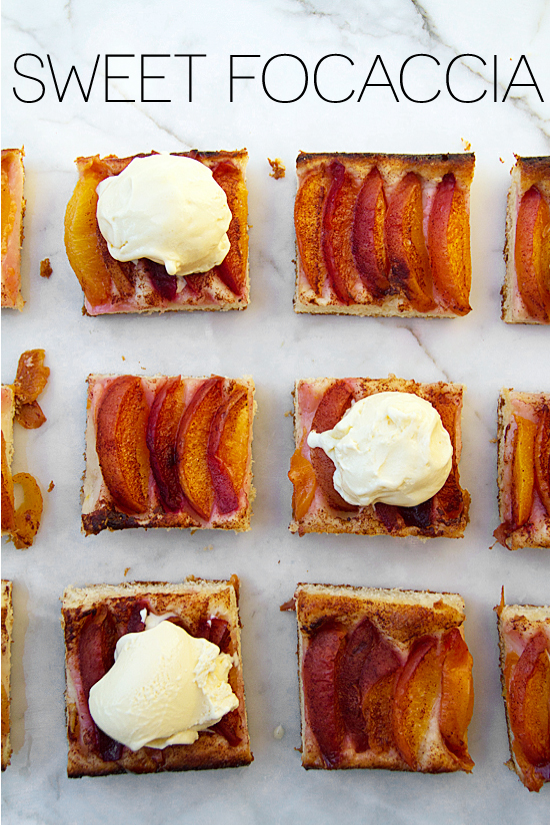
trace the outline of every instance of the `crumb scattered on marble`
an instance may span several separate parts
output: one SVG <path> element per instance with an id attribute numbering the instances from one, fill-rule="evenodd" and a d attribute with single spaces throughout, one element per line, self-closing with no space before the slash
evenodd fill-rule
<path id="1" fill-rule="evenodd" d="M 212 551 L 214 548 L 213 544 L 209 544 L 204 547 L 204 551 Z"/>
<path id="2" fill-rule="evenodd" d="M 126 567 L 124 571 L 124 577 L 126 577 L 128 573 L 131 568 L 130 567 Z"/>
<path id="3" fill-rule="evenodd" d="M 268 161 L 272 170 L 269 175 L 275 179 L 285 178 L 286 168 L 281 159 L 279 158 L 272 159 L 268 158 Z"/>
<path id="4" fill-rule="evenodd" d="M 284 413 L 284 417 L 288 417 L 293 415 L 293 412 L 291 411 L 287 411 Z"/>
<path id="5" fill-rule="evenodd" d="M 48 278 L 52 275 L 52 271 L 51 263 L 48 257 L 40 262 L 40 276 L 44 278 Z"/>
<path id="6" fill-rule="evenodd" d="M 53 480 L 51 480 L 47 490 L 47 492 L 51 492 L 54 489 L 55 485 Z"/>
<path id="7" fill-rule="evenodd" d="M 283 726 L 281 725 L 277 725 L 273 731 L 273 735 L 275 739 L 280 740 L 284 737 L 285 731 Z"/>
<path id="8" fill-rule="evenodd" d="M 500 156 L 499 158 L 500 161 L 503 165 L 505 162 Z"/>
<path id="9" fill-rule="evenodd" d="M 464 151 L 468 152 L 471 151 L 471 143 L 463 138 L 461 138 L 461 140 L 463 144 Z"/>

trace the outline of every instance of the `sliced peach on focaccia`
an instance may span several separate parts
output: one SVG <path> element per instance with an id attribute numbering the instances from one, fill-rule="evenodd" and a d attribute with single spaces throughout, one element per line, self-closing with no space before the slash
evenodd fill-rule
<path id="1" fill-rule="evenodd" d="M 392 290 L 388 279 L 389 265 L 385 237 L 385 223 L 387 207 L 382 178 L 377 168 L 373 168 L 363 183 L 355 205 L 352 235 L 352 248 L 355 264 L 367 289 L 375 301 L 379 301 Z"/>
<path id="2" fill-rule="evenodd" d="M 452 173 L 447 173 L 437 186 L 430 213 L 428 232 L 428 246 L 434 285 L 446 307 L 458 315 L 466 315 L 471 309 L 469 302 L 471 279 L 470 233 L 468 212 L 464 195 Z"/>
<path id="3" fill-rule="evenodd" d="M 464 640 L 457 628 L 452 628 L 442 639 L 442 675 L 439 720 L 440 731 L 448 749 L 459 758 L 463 769 L 470 771 L 474 764 L 467 750 L 467 730 L 473 713 L 474 697 L 472 673 L 472 657 Z"/>
<path id="4" fill-rule="evenodd" d="M 246 191 L 242 185 L 241 172 L 229 161 L 222 161 L 211 168 L 214 179 L 226 192 L 228 206 L 232 214 L 232 218 L 227 233 L 230 244 L 230 248 L 224 260 L 215 269 L 223 283 L 236 295 L 241 296 L 246 288 L 247 269 L 244 263 L 247 253 L 247 246 L 239 245 L 239 238 L 244 237 L 246 244 L 248 236 L 247 231 L 248 211 Z"/>
<path id="5" fill-rule="evenodd" d="M 346 171 L 344 165 L 335 158 L 329 166 L 331 181 L 324 208 L 322 231 L 322 250 L 331 285 L 340 301 L 347 304 L 353 301 L 352 287 L 357 278 L 349 240 L 352 228 L 352 218 L 354 205 L 359 191 L 359 184 L 351 174 Z"/>
<path id="6" fill-rule="evenodd" d="M 236 385 L 228 398 L 221 404 L 214 416 L 210 430 L 207 449 L 207 461 L 214 489 L 217 506 L 220 513 L 230 513 L 239 506 L 239 493 L 243 485 L 249 458 L 249 401 L 246 387 Z"/>
<path id="7" fill-rule="evenodd" d="M 146 442 L 146 431 L 149 409 L 140 378 L 135 376 L 120 376 L 109 384 L 99 403 L 96 415 L 96 451 L 105 483 L 118 506 L 124 511 L 132 513 L 141 513 L 147 511 L 149 482 L 149 453 Z"/>
<path id="8" fill-rule="evenodd" d="M 534 319 L 543 322 L 550 322 L 550 209 L 545 199 L 536 187 L 532 186 L 522 197 L 517 216 L 515 246 L 515 260 L 518 288 L 525 306 Z"/>
<path id="9" fill-rule="evenodd" d="M 534 455 L 535 457 L 535 479 L 539 496 L 549 516 L 550 514 L 550 409 L 545 407 L 542 413 L 539 421 L 535 443 Z"/>
<path id="10" fill-rule="evenodd" d="M 398 184 L 390 198 L 385 223 L 387 246 L 391 269 L 390 282 L 404 292 L 412 307 L 420 312 L 428 312 L 436 307 L 433 297 L 431 270 L 423 232 L 423 218 L 422 189 L 419 177 L 413 172 L 408 172 Z"/>
<path id="11" fill-rule="evenodd" d="M 514 736 L 518 739 L 525 757 L 533 766 L 541 766 L 550 762 L 550 642 L 544 631 L 538 631 L 528 643 L 512 671 L 508 687 L 508 706 L 510 723 Z"/>
<path id="12" fill-rule="evenodd" d="M 187 407 L 181 420 L 177 438 L 177 458 L 180 483 L 187 499 L 198 515 L 205 520 L 209 519 L 214 505 L 215 491 L 208 463 L 208 448 L 210 431 L 214 417 L 222 401 L 223 378 L 216 377 L 207 380 L 198 388 Z"/>
<path id="13" fill-rule="evenodd" d="M 331 178 L 327 169 L 323 166 L 308 174 L 300 183 L 295 201 L 294 216 L 297 246 L 301 263 L 306 279 L 317 296 L 321 295 L 326 276 L 326 271 L 324 260 L 318 255 L 322 245 L 324 203 L 331 185 Z"/>
<path id="14" fill-rule="evenodd" d="M 514 415 L 517 428 L 514 437 L 514 448 L 512 466 L 512 520 L 514 528 L 522 526 L 529 518 L 533 504 L 535 477 L 535 441 L 537 430 L 537 424 L 531 420 L 518 415 Z"/>
<path id="15" fill-rule="evenodd" d="M 291 458 L 288 476 L 293 485 L 292 506 L 293 517 L 298 521 L 305 516 L 314 498 L 317 484 L 315 472 L 311 463 L 303 454 L 301 447 L 297 447 Z"/>
<path id="16" fill-rule="evenodd" d="M 15 511 L 14 504 L 14 492 L 13 479 L 8 458 L 6 442 L 3 431 L 1 434 L 1 526 L 2 532 L 12 533 L 14 526 L 14 515 Z"/>
<path id="17" fill-rule="evenodd" d="M 150 411 L 147 428 L 146 439 L 150 454 L 151 467 L 163 503 L 168 511 L 177 512 L 181 510 L 184 504 L 184 495 L 180 484 L 176 458 L 176 443 L 179 426 L 185 406 L 185 385 L 180 376 L 166 380 L 157 392 Z"/>

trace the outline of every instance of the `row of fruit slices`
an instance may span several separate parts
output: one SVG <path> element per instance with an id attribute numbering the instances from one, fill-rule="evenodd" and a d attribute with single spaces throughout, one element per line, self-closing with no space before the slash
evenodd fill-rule
<path id="1" fill-rule="evenodd" d="M 160 385 L 150 406 L 141 377 L 118 376 L 109 383 L 98 404 L 96 411 L 96 450 L 104 481 L 118 507 L 128 513 L 146 513 L 150 506 L 150 470 L 153 475 L 161 502 L 167 512 L 177 512 L 187 508 L 207 522 L 215 506 L 221 515 L 234 511 L 239 505 L 249 459 L 250 415 L 249 393 L 246 386 L 215 376 L 200 382 L 190 400 L 186 399 L 188 392 L 186 381 L 180 377 L 166 378 Z"/>

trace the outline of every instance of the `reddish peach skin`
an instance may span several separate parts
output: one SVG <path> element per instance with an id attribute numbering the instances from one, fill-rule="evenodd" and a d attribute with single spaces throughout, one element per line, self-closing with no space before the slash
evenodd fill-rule
<path id="1" fill-rule="evenodd" d="M 207 461 L 215 493 L 216 504 L 220 513 L 225 514 L 236 510 L 239 505 L 239 495 L 244 479 L 248 462 L 248 439 L 249 429 L 248 398 L 246 388 L 237 386 L 226 400 L 220 406 L 214 415 L 208 439 L 207 454 Z"/>
<path id="2" fill-rule="evenodd" d="M 427 312 L 436 308 L 432 293 L 432 277 L 423 232 L 423 213 L 421 183 L 417 175 L 410 171 L 398 184 L 389 201 L 385 225 L 387 246 L 391 269 L 390 282 L 399 290 L 403 290 L 412 307 L 420 312 Z"/>
<path id="3" fill-rule="evenodd" d="M 527 761 L 536 768 L 542 768 L 550 764 L 550 643 L 544 631 L 539 631 L 531 638 L 511 673 L 508 688 L 508 708 L 511 729 Z"/>
<path id="4" fill-rule="evenodd" d="M 536 484 L 539 495 L 548 515 L 550 516 L 550 410 L 546 406 L 542 413 L 539 421 L 535 443 L 535 476 Z"/>
<path id="5" fill-rule="evenodd" d="M 120 376 L 110 383 L 99 404 L 96 414 L 96 448 L 99 462 L 105 483 L 118 507 L 128 513 L 144 513 L 148 506 L 149 468 L 149 454 L 146 442 L 146 430 L 149 410 L 140 378 L 135 376 Z"/>
<path id="6" fill-rule="evenodd" d="M 550 208 L 542 195 L 536 187 L 532 186 L 522 197 L 517 217 L 515 245 L 515 263 L 518 287 L 523 302 L 532 318 L 541 323 L 550 323 Z"/>
<path id="7" fill-rule="evenodd" d="M 239 245 L 238 240 L 242 232 L 246 238 L 248 214 L 247 201 L 240 196 L 240 172 L 233 164 L 227 161 L 222 161 L 212 168 L 213 178 L 225 191 L 229 208 L 232 214 L 232 218 L 227 232 L 230 243 L 230 248 L 224 260 L 215 270 L 222 281 L 235 295 L 242 296 L 246 286 L 247 273 L 243 258 L 246 253 Z"/>
<path id="8" fill-rule="evenodd" d="M 351 218 L 358 191 L 358 185 L 352 175 L 346 173 L 344 165 L 335 159 L 329 166 L 331 182 L 324 208 L 322 227 L 322 250 L 330 283 L 341 303 L 348 305 L 353 301 L 352 287 L 357 278 L 352 256 L 348 254 L 348 241 L 351 230 Z"/>
<path id="9" fill-rule="evenodd" d="M 323 262 L 319 261 L 319 251 L 321 247 L 324 207 L 325 201 L 330 185 L 330 177 L 324 166 L 306 176 L 301 183 L 296 196 L 294 214 L 297 246 L 303 271 L 309 284 L 317 296 L 321 296 L 326 276 L 326 270 Z"/>
<path id="10" fill-rule="evenodd" d="M 428 245 L 434 285 L 446 308 L 461 316 L 467 314 L 471 309 L 469 302 L 471 282 L 471 267 L 469 221 L 464 194 L 458 186 L 455 177 L 452 173 L 447 173 L 437 187 L 430 213 L 428 231 Z"/>
<path id="11" fill-rule="evenodd" d="M 165 382 L 157 392 L 149 416 L 147 428 L 146 439 L 150 454 L 151 467 L 163 504 L 168 511 L 177 512 L 182 509 L 185 499 L 180 484 L 176 463 L 176 452 L 175 447 L 179 425 L 185 405 L 185 385 L 179 376 Z"/>
<path id="12" fill-rule="evenodd" d="M 198 515 L 206 521 L 210 518 L 214 503 L 215 491 L 208 464 L 208 447 L 211 425 L 222 400 L 223 378 L 216 377 L 207 380 L 197 389 L 182 418 L 178 432 L 176 450 L 180 483 L 187 499 Z"/>
<path id="13" fill-rule="evenodd" d="M 352 234 L 352 248 L 355 264 L 365 286 L 375 302 L 381 302 L 392 290 L 388 277 L 389 269 L 389 262 L 386 247 L 384 227 L 387 207 L 382 178 L 377 168 L 373 168 L 364 182 L 358 196 L 355 207 Z"/>

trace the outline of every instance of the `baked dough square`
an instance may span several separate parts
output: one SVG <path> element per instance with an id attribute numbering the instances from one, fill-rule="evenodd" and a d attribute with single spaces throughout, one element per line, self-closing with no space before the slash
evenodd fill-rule
<path id="1" fill-rule="evenodd" d="M 211 169 L 215 180 L 225 190 L 232 218 L 227 234 L 231 245 L 229 252 L 222 263 L 206 272 L 183 277 L 168 275 L 164 266 L 144 258 L 122 263 L 111 257 L 98 225 L 96 216 L 97 200 L 96 188 L 103 179 L 121 173 L 135 157 L 147 157 L 143 154 L 124 158 L 91 156 L 76 159 L 79 178 L 65 215 L 65 245 L 70 263 L 84 291 L 83 314 L 139 313 L 162 312 L 170 310 L 216 310 L 245 309 L 249 301 L 248 253 L 248 213 L 246 181 L 245 177 L 248 154 L 244 149 L 235 151 L 199 152 L 195 150 L 172 154 L 196 159 Z"/>
<path id="2" fill-rule="evenodd" d="M 1 761 L 1 770 L 4 771 L 10 763 L 12 751 L 10 731 L 11 679 L 11 651 L 13 620 L 12 593 L 12 581 L 2 580 L 1 603 L 1 744 L 2 748 Z"/>
<path id="3" fill-rule="evenodd" d="M 532 157 L 516 157 L 516 164 L 511 171 L 511 181 L 507 202 L 504 256 L 506 267 L 504 284 L 501 291 L 502 301 L 502 318 L 506 323 L 541 324 L 550 324 L 550 156 Z"/>
<path id="4" fill-rule="evenodd" d="M 190 577 L 178 584 L 151 582 L 124 583 L 120 585 L 97 584 L 82 588 L 68 587 L 63 596 L 61 620 L 65 639 L 66 703 L 66 718 L 69 749 L 67 773 L 70 778 L 125 773 L 149 773 L 243 766 L 252 761 L 246 715 L 238 606 L 239 578 L 233 575 L 230 580 L 211 581 Z M 144 612 L 160 616 L 169 615 L 168 621 L 173 621 L 193 636 L 207 638 L 234 658 L 228 682 L 239 700 L 238 707 L 224 716 L 218 724 L 200 733 L 196 742 L 188 745 L 169 745 L 163 749 L 144 747 L 134 751 L 112 739 L 98 729 L 91 717 L 88 705 L 89 688 L 113 665 L 115 641 L 125 633 L 144 631 Z M 103 661 L 98 661 L 98 651 L 102 651 Z"/>
<path id="5" fill-rule="evenodd" d="M 308 769 L 380 768 L 431 773 L 472 770 L 474 764 L 468 752 L 467 729 L 473 709 L 472 659 L 463 636 L 464 602 L 458 594 L 299 583 L 294 598 L 298 629 L 298 655 L 302 740 L 302 766 Z"/>
<path id="6" fill-rule="evenodd" d="M 251 504 L 253 498 L 251 445 L 254 410 L 254 384 L 251 378 L 161 376 L 103 375 L 94 374 L 88 377 L 86 441 L 86 466 L 82 491 L 82 527 L 85 534 L 96 534 L 105 529 L 114 530 L 137 527 L 215 528 L 239 531 L 250 530 Z"/>
<path id="7" fill-rule="evenodd" d="M 436 537 L 461 538 L 469 519 L 470 494 L 460 486 L 459 465 L 462 444 L 461 429 L 461 415 L 464 389 L 461 385 L 442 382 L 427 384 L 390 376 L 386 379 L 356 378 L 318 378 L 297 380 L 294 391 L 294 421 L 295 451 L 291 461 L 290 477 L 294 484 L 293 513 L 290 530 L 301 535 L 311 532 L 328 533 L 353 533 L 365 535 L 416 536 L 427 539 Z M 404 507 L 379 503 L 362 508 L 346 502 L 334 488 L 332 480 L 334 465 L 320 448 L 311 449 L 307 443 L 307 437 L 312 429 L 321 432 L 334 426 L 351 403 L 367 396 L 386 391 L 411 392 L 430 402 L 440 414 L 443 425 L 449 434 L 453 448 L 452 468 L 446 482 L 439 492 L 427 501 L 415 507 Z M 310 493 L 303 498 L 302 492 L 308 484 Z"/>
<path id="8" fill-rule="evenodd" d="M 24 236 L 23 221 L 26 204 L 23 195 L 24 173 L 24 149 L 7 149 L 1 151 L 2 183 L 2 239 L 1 306 L 22 310 L 24 303 L 21 293 L 21 248 Z"/>
<path id="9" fill-rule="evenodd" d="M 550 548 L 550 394 L 518 392 L 512 389 L 503 388 L 499 396 L 498 407 L 498 460 L 497 467 L 498 489 L 498 501 L 500 524 L 493 535 L 505 547 L 512 551 L 524 547 L 541 548 Z"/>
<path id="10" fill-rule="evenodd" d="M 411 317 L 454 317 L 470 312 L 471 261 L 470 252 L 469 195 L 475 162 L 474 154 L 404 155 L 361 153 L 300 153 L 297 159 L 298 186 L 294 212 L 297 251 L 294 307 L 296 312 Z"/>
<path id="11" fill-rule="evenodd" d="M 550 781 L 550 733 L 548 725 L 548 708 L 550 701 L 550 606 L 505 604 L 503 593 L 500 604 L 495 609 L 498 619 L 501 681 L 510 751 L 510 758 L 507 765 L 530 791 L 539 791 L 543 784 Z"/>

